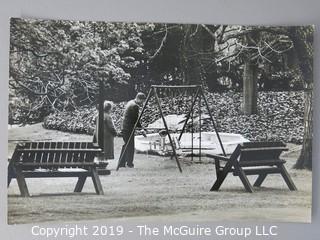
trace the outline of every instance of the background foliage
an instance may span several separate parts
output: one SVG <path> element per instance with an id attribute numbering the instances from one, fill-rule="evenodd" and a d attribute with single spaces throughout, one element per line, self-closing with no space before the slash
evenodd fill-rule
<path id="1" fill-rule="evenodd" d="M 292 48 L 292 41 L 281 30 L 266 31 L 257 27 L 243 27 L 239 26 L 174 24 L 85 22 L 69 21 L 53 21 L 22 19 L 12 18 L 11 23 L 10 68 L 10 90 L 9 123 L 29 123 L 41 121 L 50 114 L 81 109 L 94 106 L 97 100 L 99 81 L 103 81 L 106 89 L 106 98 L 118 102 L 125 101 L 133 97 L 137 91 L 146 92 L 151 84 L 203 84 L 210 92 L 237 91 L 242 90 L 243 68 L 244 62 L 248 60 L 255 62 L 258 66 L 258 83 L 260 91 L 278 91 L 301 90 L 303 86 L 300 73 L 295 62 L 295 57 Z"/>

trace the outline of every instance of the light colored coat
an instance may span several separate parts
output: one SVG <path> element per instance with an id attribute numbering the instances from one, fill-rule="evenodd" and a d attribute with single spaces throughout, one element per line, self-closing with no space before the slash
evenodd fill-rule
<path id="1" fill-rule="evenodd" d="M 104 113 L 104 127 L 103 125 L 104 133 L 104 158 L 107 159 L 114 159 L 114 138 L 117 134 L 117 132 L 114 126 L 113 121 L 109 113 Z"/>

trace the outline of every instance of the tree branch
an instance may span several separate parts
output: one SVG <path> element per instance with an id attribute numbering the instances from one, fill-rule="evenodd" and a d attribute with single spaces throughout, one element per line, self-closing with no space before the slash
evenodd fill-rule
<path id="1" fill-rule="evenodd" d="M 246 35 L 250 33 L 265 32 L 273 33 L 275 34 L 279 34 L 288 35 L 288 32 L 285 30 L 281 28 L 270 27 L 266 27 L 262 26 L 264 27 L 255 27 L 248 29 L 242 31 L 236 30 L 238 32 L 234 33 L 233 33 L 224 37 L 220 43 L 223 43 L 233 38 L 238 38 L 242 36 Z"/>
<path id="2" fill-rule="evenodd" d="M 204 24 L 201 24 L 201 25 L 209 34 L 210 35 L 212 36 L 215 41 L 216 38 L 215 33 L 220 26 L 216 27 L 216 30 L 215 28 L 214 32 L 210 29 Z"/>
<path id="3" fill-rule="evenodd" d="M 153 55 L 154 56 L 151 56 L 149 60 L 153 60 L 160 52 L 162 48 L 163 47 L 165 42 L 167 38 L 168 32 L 167 26 L 165 23 L 165 34 L 163 38 L 159 47 Z"/>

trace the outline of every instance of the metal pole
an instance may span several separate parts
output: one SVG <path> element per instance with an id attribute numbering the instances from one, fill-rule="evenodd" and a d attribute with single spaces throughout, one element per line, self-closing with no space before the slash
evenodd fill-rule
<path id="1" fill-rule="evenodd" d="M 175 146 L 173 142 L 170 134 L 169 131 L 167 124 L 162 111 L 161 106 L 160 100 L 157 94 L 157 92 L 155 88 L 152 90 L 154 90 L 154 94 L 156 98 L 158 107 L 160 112 L 161 117 L 163 121 L 165 127 L 168 134 L 168 136 L 172 149 L 174 156 L 175 156 L 176 162 L 180 172 L 182 172 L 182 170 L 176 153 Z"/>
<path id="2" fill-rule="evenodd" d="M 191 114 L 191 110 L 192 111 L 195 104 L 195 103 L 200 91 L 200 88 L 198 88 L 193 101 L 190 109 L 187 115 L 187 117 L 184 124 L 181 132 L 178 139 L 180 142 L 183 133 L 185 129 L 186 126 Z"/>
<path id="3" fill-rule="evenodd" d="M 226 155 L 221 139 L 216 126 L 215 123 L 215 122 L 209 108 L 209 106 L 206 99 L 204 94 L 202 90 L 201 89 L 201 94 L 203 98 L 208 112 L 211 120 L 212 120 L 213 126 L 215 131 L 220 145 L 224 155 L 225 157 Z"/>
<path id="4" fill-rule="evenodd" d="M 121 162 L 124 154 L 125 154 L 126 151 L 130 141 L 133 136 L 134 138 L 134 133 L 137 127 L 137 126 L 141 119 L 144 112 L 149 101 L 151 97 L 152 90 L 152 86 L 151 89 L 150 89 L 145 102 L 142 109 L 140 114 L 135 124 L 133 129 L 125 146 L 124 150 L 120 156 L 118 162 L 118 164 L 116 170 L 118 171 L 120 167 Z"/>

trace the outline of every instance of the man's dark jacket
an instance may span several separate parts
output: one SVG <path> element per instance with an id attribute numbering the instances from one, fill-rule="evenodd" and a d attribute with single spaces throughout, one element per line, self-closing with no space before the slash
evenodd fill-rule
<path id="1" fill-rule="evenodd" d="M 125 134 L 131 133 L 137 120 L 138 120 L 139 114 L 139 107 L 135 101 L 136 100 L 130 100 L 127 104 L 125 110 L 123 122 L 122 127 L 122 133 Z M 139 122 L 136 127 L 141 128 L 141 124 Z"/>

